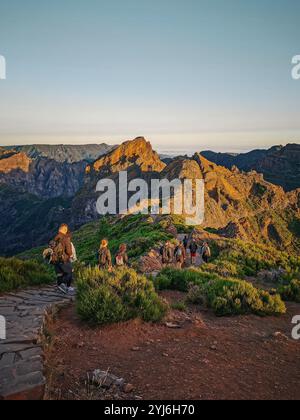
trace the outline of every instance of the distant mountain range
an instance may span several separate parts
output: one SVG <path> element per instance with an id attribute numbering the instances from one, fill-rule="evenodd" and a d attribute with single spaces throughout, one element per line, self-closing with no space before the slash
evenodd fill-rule
<path id="1" fill-rule="evenodd" d="M 5 184 L 24 192 L 28 192 L 42 198 L 72 197 L 82 187 L 84 180 L 86 166 L 113 148 L 105 144 L 98 145 L 71 146 L 56 145 L 52 146 L 46 145 L 19 146 L 0 148 L 0 184 Z"/>
<path id="2" fill-rule="evenodd" d="M 275 146 L 267 150 L 255 150 L 248 153 L 240 154 L 218 153 L 208 151 L 200 152 L 204 157 L 218 165 L 220 165 L 230 169 L 235 166 L 241 170 L 248 172 L 254 170 L 263 174 L 265 179 L 270 182 L 281 186 L 288 192 L 300 187 L 300 144 L 289 144 L 286 146 Z"/>
<path id="3" fill-rule="evenodd" d="M 300 233 L 300 191 L 299 164 L 299 145 L 272 148 L 268 151 L 257 151 L 244 155 L 216 154 L 209 152 L 198 153 L 191 157 L 180 157 L 163 161 L 145 138 L 141 137 L 114 147 L 104 145 L 94 146 L 33 146 L 6 148 L 0 148 L 0 236 L 6 240 L 0 241 L 0 254 L 10 255 L 43 244 L 53 237 L 60 223 L 67 222 L 74 229 L 99 218 L 96 209 L 97 194 L 95 188 L 99 179 L 106 178 L 116 179 L 120 170 L 127 170 L 129 180 L 138 177 L 150 182 L 151 178 L 203 178 L 205 182 L 205 194 L 206 212 L 203 227 L 228 237 L 271 244 L 279 248 L 292 250 L 299 249 Z M 277 184 L 285 183 L 286 190 L 295 184 L 295 190 L 286 193 L 280 186 L 267 182 L 262 175 L 251 170 L 261 168 L 269 175 L 277 180 Z M 211 162 L 218 159 L 218 164 Z"/>
<path id="4" fill-rule="evenodd" d="M 82 187 L 84 182 L 86 168 L 88 164 L 109 151 L 112 147 L 105 144 L 98 145 L 70 146 L 57 145 L 51 146 L 43 145 L 0 147 L 0 236 L 6 239 L 0 242 L 0 254 L 13 254 L 21 250 L 30 248 L 48 241 L 49 235 L 53 235 L 59 224 L 70 219 L 70 208 L 73 198 Z"/>
<path id="5" fill-rule="evenodd" d="M 33 159 L 46 158 L 54 160 L 61 163 L 77 163 L 83 161 L 89 162 L 90 163 L 97 159 L 100 156 L 108 152 L 113 147 L 106 144 L 88 144 L 86 145 L 28 145 L 18 146 L 4 147 L 3 149 L 8 151 L 12 150 L 18 153 L 25 153 L 29 158 Z"/>

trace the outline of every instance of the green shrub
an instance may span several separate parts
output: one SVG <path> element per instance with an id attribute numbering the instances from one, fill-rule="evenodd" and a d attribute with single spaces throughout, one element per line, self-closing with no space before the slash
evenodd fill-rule
<path id="1" fill-rule="evenodd" d="M 171 307 L 173 310 L 182 311 L 180 312 L 185 312 L 187 309 L 186 303 L 183 301 L 179 301 L 172 303 Z"/>
<path id="2" fill-rule="evenodd" d="M 295 302 L 300 303 L 300 280 L 294 279 L 289 283 L 291 284 L 280 286 L 278 290 L 283 300 L 287 301 L 291 301 Z"/>
<path id="3" fill-rule="evenodd" d="M 206 299 L 205 298 L 205 294 L 202 287 L 196 284 L 192 284 L 192 282 L 189 286 L 187 297 L 187 302 L 193 304 L 197 304 L 201 305 L 205 303 Z"/>
<path id="4" fill-rule="evenodd" d="M 183 270 L 179 270 L 171 268 L 164 268 L 155 280 L 155 285 L 157 290 L 176 290 L 184 292 L 188 292 L 189 286 L 191 284 L 201 284 L 203 281 L 216 280 L 220 277 L 218 275 L 211 273 L 203 272 L 196 269 Z"/>
<path id="5" fill-rule="evenodd" d="M 167 311 L 167 306 L 159 297 L 155 291 L 153 283 L 143 276 L 138 275 L 133 269 L 122 269 L 116 270 L 111 273 L 97 269 L 96 267 L 83 269 L 78 273 L 77 284 L 78 289 L 77 294 L 77 311 L 82 319 L 92 324 L 100 325 L 124 321 L 139 317 L 145 321 L 150 322 L 157 322 L 161 320 Z"/>
<path id="6" fill-rule="evenodd" d="M 241 267 L 236 264 L 229 261 L 219 260 L 215 262 L 217 263 L 210 263 L 199 267 L 199 269 L 207 272 L 214 273 L 221 276 L 222 277 L 226 278 L 230 277 L 230 278 L 234 277 L 239 278 L 241 273 Z"/>
<path id="7" fill-rule="evenodd" d="M 284 304 L 281 300 L 279 295 L 272 296 L 267 292 L 255 288 L 252 284 L 245 281 L 241 281 L 234 279 L 220 280 L 216 282 L 210 282 L 204 286 L 204 291 L 207 300 L 208 306 L 212 307 L 215 313 L 220 316 L 229 315 L 248 314 L 252 313 L 263 316 L 266 315 L 277 315 L 285 313 L 286 309 Z"/>
<path id="8" fill-rule="evenodd" d="M 208 307 L 212 308 L 216 314 L 220 316 L 227 315 L 250 314 L 251 313 L 259 315 L 277 315 L 285 313 L 286 309 L 284 304 L 278 294 L 272 295 L 262 290 L 256 288 L 250 283 L 241 280 L 229 278 L 225 279 L 215 274 L 207 273 L 197 269 L 189 270 L 177 270 L 168 268 L 162 271 L 155 281 L 158 288 L 161 289 L 166 287 L 172 289 L 188 292 L 187 299 L 189 302 L 199 304 L 206 303 Z M 168 278 L 168 283 L 165 279 Z"/>
<path id="9" fill-rule="evenodd" d="M 14 290 L 31 286 L 36 286 L 44 284 L 50 284 L 54 279 L 54 277 L 47 268 L 47 267 L 40 264 L 35 261 L 28 260 L 24 261 L 14 258 L 0 258 L 0 293 L 8 292 Z"/>
<path id="10" fill-rule="evenodd" d="M 300 271 L 300 258 L 285 252 L 283 252 L 270 246 L 237 240 L 219 240 L 210 244 L 214 249 L 213 257 L 210 265 L 205 265 L 204 269 L 211 272 L 216 272 L 222 276 L 226 277 L 228 276 L 232 277 L 243 278 L 246 276 L 256 276 L 259 271 L 264 270 L 270 270 L 282 268 L 287 271 L 296 273 Z"/>

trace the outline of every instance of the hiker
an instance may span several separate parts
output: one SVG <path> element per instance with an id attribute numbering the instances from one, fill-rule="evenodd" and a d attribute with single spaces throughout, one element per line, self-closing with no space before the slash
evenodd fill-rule
<path id="1" fill-rule="evenodd" d="M 196 264 L 196 260 L 198 248 L 198 246 L 195 240 L 193 239 L 191 243 L 189 248 L 191 253 L 191 264 L 194 265 Z"/>
<path id="2" fill-rule="evenodd" d="M 209 261 L 210 256 L 211 258 L 211 250 L 208 243 L 206 242 L 205 241 L 201 249 L 201 256 L 204 263 L 207 264 Z"/>
<path id="3" fill-rule="evenodd" d="M 111 253 L 108 246 L 109 245 L 107 240 L 105 239 L 103 239 L 101 243 L 100 248 L 98 252 L 98 264 L 100 269 L 103 269 L 111 271 L 112 269 L 112 260 Z"/>
<path id="4" fill-rule="evenodd" d="M 184 246 L 183 242 L 179 242 L 179 243 L 175 250 L 175 256 L 176 264 L 179 269 L 182 269 L 184 266 L 186 259 L 186 249 Z"/>
<path id="5" fill-rule="evenodd" d="M 71 287 L 73 279 L 73 272 L 72 261 L 74 261 L 76 254 L 74 246 L 71 241 L 71 234 L 68 225 L 62 224 L 59 229 L 59 233 L 55 238 L 50 244 L 51 250 L 52 248 L 51 264 L 53 264 L 57 275 L 57 286 L 60 291 L 65 294 L 70 293 L 74 293 L 75 289 Z"/>
<path id="6" fill-rule="evenodd" d="M 129 258 L 128 260 L 127 249 L 127 245 L 125 244 L 121 244 L 119 248 L 119 251 L 116 257 L 116 266 L 119 267 L 124 267 L 128 266 Z"/>
<path id="7" fill-rule="evenodd" d="M 174 262 L 174 249 L 170 241 L 167 241 L 161 250 L 162 259 L 162 263 L 167 266 L 169 266 L 173 264 Z"/>
<path id="8" fill-rule="evenodd" d="M 185 236 L 183 240 L 183 245 L 186 251 L 187 251 L 188 247 L 188 236 Z"/>

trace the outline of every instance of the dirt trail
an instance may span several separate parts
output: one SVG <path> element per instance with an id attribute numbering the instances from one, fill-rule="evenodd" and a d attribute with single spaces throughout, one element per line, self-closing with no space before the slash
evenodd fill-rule
<path id="1" fill-rule="evenodd" d="M 48 398 L 78 399 L 88 397 L 82 381 L 86 376 L 87 371 L 95 369 L 109 370 L 116 375 L 123 378 L 134 386 L 134 392 L 128 395 L 109 395 L 109 398 L 115 398 L 172 399 L 300 399 L 300 343 L 291 339 L 292 317 L 300 312 L 300 305 L 288 304 L 288 314 L 282 317 L 261 318 L 254 316 L 223 318 L 217 318 L 209 311 L 201 310 L 191 307 L 187 313 L 172 312 L 170 319 L 179 323 L 182 327 L 178 329 L 167 328 L 165 324 L 153 325 L 135 321 L 92 330 L 79 321 L 73 307 L 63 311 L 49 332 L 53 337 L 53 343 L 47 355 L 47 365 L 49 389 Z M 183 299 L 183 295 L 177 292 L 168 292 L 163 294 L 170 302 Z M 105 395 L 100 394 L 93 398 L 105 399 Z"/>

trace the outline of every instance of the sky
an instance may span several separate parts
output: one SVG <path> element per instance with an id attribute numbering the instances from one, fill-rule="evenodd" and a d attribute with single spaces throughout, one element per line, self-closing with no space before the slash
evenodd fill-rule
<path id="1" fill-rule="evenodd" d="M 300 143 L 300 81 L 291 79 L 292 57 L 300 54 L 300 0 L 121 0 L 0 0 L 0 55 L 5 56 L 7 80 L 0 80 L 0 144 L 65 143 L 79 144 L 107 142 L 113 144 L 140 136 L 147 137 L 160 152 L 212 149 L 219 151 L 242 151 L 291 142 Z"/>

